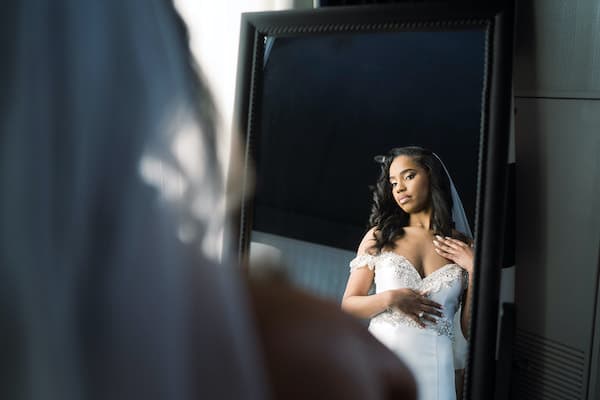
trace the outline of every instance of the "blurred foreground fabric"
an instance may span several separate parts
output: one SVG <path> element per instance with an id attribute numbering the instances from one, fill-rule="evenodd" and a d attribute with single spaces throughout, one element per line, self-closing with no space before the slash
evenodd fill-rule
<path id="1" fill-rule="evenodd" d="M 216 264 L 219 236 L 223 227 L 224 195 L 221 171 L 216 159 L 213 102 L 192 63 L 185 30 L 170 1 L 21 0 L 3 2 L 0 14 L 0 89 L 0 335 L 4 349 L 0 362 L 0 399 L 211 399 L 263 398 L 268 395 L 238 269 Z"/>

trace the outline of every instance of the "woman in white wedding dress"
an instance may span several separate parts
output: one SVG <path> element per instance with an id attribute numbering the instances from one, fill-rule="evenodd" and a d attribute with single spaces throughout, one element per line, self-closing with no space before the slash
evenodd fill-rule
<path id="1" fill-rule="evenodd" d="M 420 400 L 456 400 L 455 370 L 464 367 L 455 363 L 454 344 L 460 334 L 455 329 L 461 328 L 466 337 L 470 308 L 470 280 L 473 268 L 473 252 L 470 243 L 470 231 L 456 191 L 443 163 L 433 152 L 419 147 L 393 148 L 387 156 L 377 156 L 382 168 L 374 193 L 374 200 L 369 222 L 371 227 L 360 244 L 356 258 L 349 263 L 351 272 L 342 301 L 342 309 L 361 318 L 370 318 L 369 331 L 408 364 L 416 379 Z M 454 327 L 455 315 L 461 309 L 460 320 L 461 327 Z M 376 290 L 374 294 L 368 294 L 374 281 Z"/>

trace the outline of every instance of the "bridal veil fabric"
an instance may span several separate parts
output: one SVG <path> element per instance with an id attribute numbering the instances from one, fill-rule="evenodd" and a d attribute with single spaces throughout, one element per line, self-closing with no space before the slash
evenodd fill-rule
<path id="1" fill-rule="evenodd" d="M 0 319 L 4 349 L 1 365 L 0 397 L 6 399 L 218 399 L 258 399 L 267 396 L 265 380 L 237 271 L 215 262 L 216 246 L 223 227 L 224 205 L 223 182 L 215 151 L 214 110 L 204 83 L 196 78 L 184 28 L 171 3 L 163 0 L 124 1 L 120 0 L 23 0 L 3 2 L 0 20 L 2 62 L 0 66 L 0 221 Z"/>

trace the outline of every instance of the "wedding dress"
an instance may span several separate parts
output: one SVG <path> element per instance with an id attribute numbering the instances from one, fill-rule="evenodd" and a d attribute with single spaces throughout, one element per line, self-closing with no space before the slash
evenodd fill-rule
<path id="1" fill-rule="evenodd" d="M 397 354 L 409 366 L 417 381 L 419 400 L 455 400 L 455 358 L 454 343 L 457 335 L 454 324 L 455 316 L 460 304 L 460 297 L 468 282 L 468 273 L 456 264 L 447 264 L 423 278 L 406 257 L 390 251 L 375 256 L 364 254 L 358 256 L 349 263 L 351 271 L 357 268 L 367 267 L 375 271 L 375 279 L 376 294 L 393 289 L 406 288 L 428 292 L 428 298 L 442 305 L 442 315 L 435 323 L 423 320 L 427 327 L 423 328 L 397 308 L 391 308 L 373 317 L 369 325 L 369 331 L 385 345 Z"/>

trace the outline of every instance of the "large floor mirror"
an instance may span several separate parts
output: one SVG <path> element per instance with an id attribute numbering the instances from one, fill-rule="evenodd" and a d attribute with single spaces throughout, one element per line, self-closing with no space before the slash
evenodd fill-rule
<path id="1" fill-rule="evenodd" d="M 275 253 L 293 284 L 340 303 L 361 240 L 369 229 L 374 187 L 391 148 L 414 146 L 431 150 L 440 162 L 463 206 L 463 224 L 453 226 L 473 248 L 474 262 L 471 284 L 472 297 L 468 343 L 461 334 L 448 334 L 453 344 L 463 340 L 466 351 L 463 398 L 480 399 L 493 397 L 497 309 L 503 222 L 504 178 L 508 141 L 512 32 L 512 6 L 507 2 L 476 8 L 423 5 L 341 7 L 299 11 L 243 14 L 234 125 L 244 139 L 247 168 L 242 202 L 232 238 L 240 260 L 252 269 L 253 254 Z M 374 267 L 375 278 L 371 293 L 376 291 L 378 268 Z M 437 277 L 423 276 L 420 282 Z"/>

